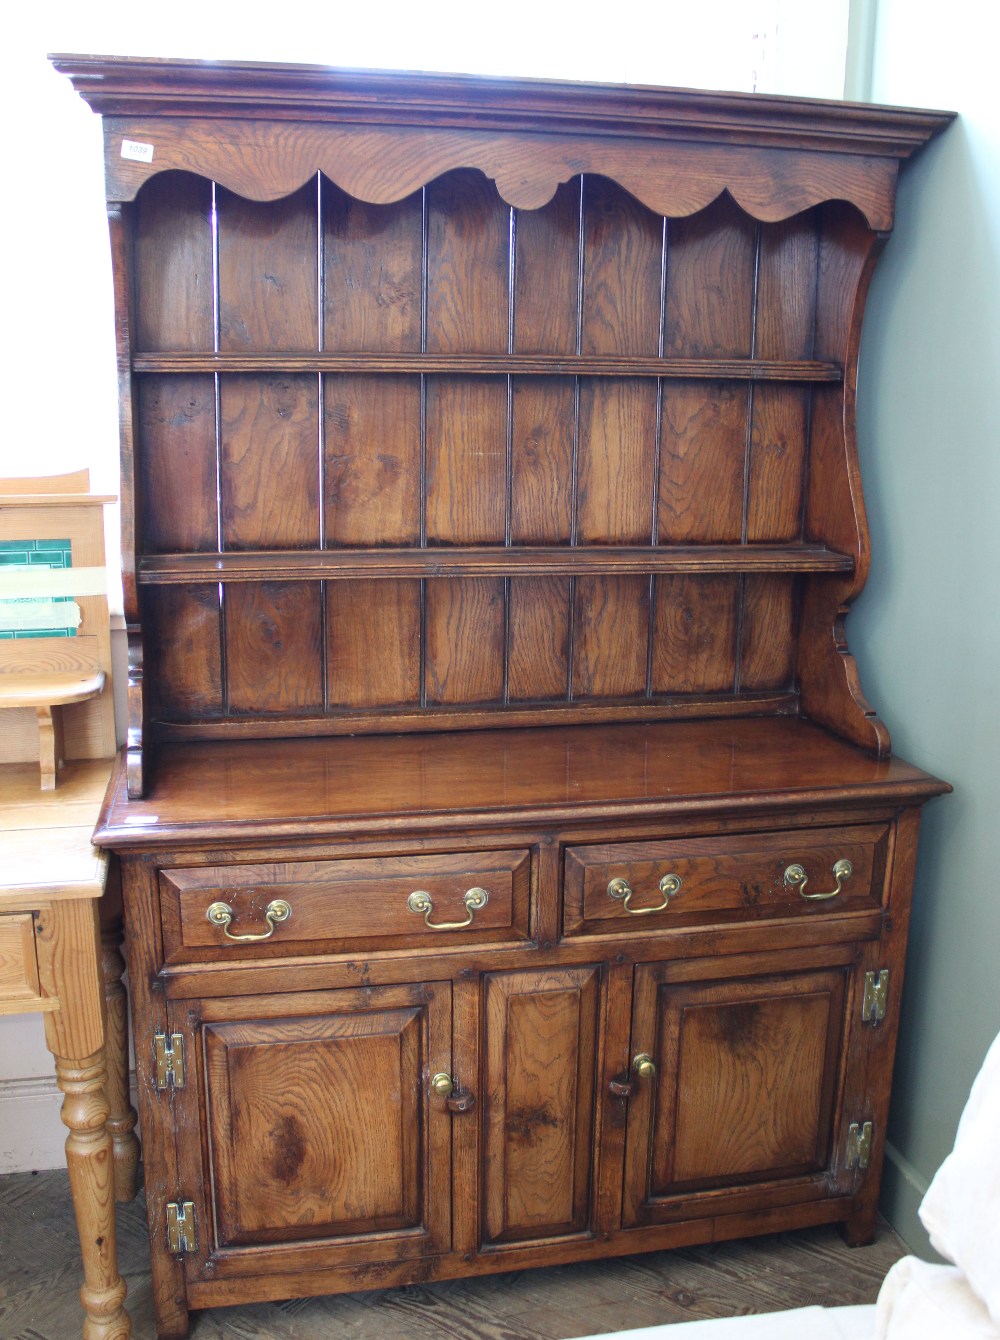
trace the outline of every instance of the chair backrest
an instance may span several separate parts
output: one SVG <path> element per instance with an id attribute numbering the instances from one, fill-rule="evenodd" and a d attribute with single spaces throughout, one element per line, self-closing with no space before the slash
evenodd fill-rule
<path id="1" fill-rule="evenodd" d="M 107 758 L 115 753 L 110 634 L 105 572 L 103 505 L 115 496 L 91 494 L 88 469 L 54 476 L 0 478 L 0 687 L 4 677 L 104 670 L 107 682 L 99 698 L 64 709 L 64 745 L 66 758 Z M 38 737 L 33 711 L 13 708 L 0 714 L 0 762 L 29 761 L 38 756 Z"/>

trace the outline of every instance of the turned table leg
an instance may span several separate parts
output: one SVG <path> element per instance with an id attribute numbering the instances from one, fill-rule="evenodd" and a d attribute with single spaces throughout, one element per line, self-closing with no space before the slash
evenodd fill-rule
<path id="1" fill-rule="evenodd" d="M 85 1315 L 82 1330 L 83 1340 L 129 1340 L 132 1325 L 123 1305 L 127 1287 L 118 1272 L 115 1230 L 115 1175 L 112 1139 L 107 1128 L 109 1109 L 106 1086 L 104 987 L 100 968 L 98 911 L 93 899 L 56 901 L 36 914 L 36 947 L 40 984 L 46 996 L 59 1002 L 57 1007 L 44 1015 L 47 1046 L 55 1059 L 57 1082 L 64 1096 L 61 1117 L 68 1130 L 66 1154 L 83 1264 L 84 1283 L 80 1293 Z"/>
<path id="2" fill-rule="evenodd" d="M 120 951 L 122 927 L 117 867 L 109 873 L 108 887 L 102 903 L 101 917 L 102 969 L 107 1021 L 106 1025 L 107 1095 L 109 1110 L 107 1126 L 113 1145 L 116 1200 L 124 1202 L 135 1198 L 140 1144 L 135 1134 L 137 1113 L 130 1103 L 129 1083 L 128 1016 L 126 992 L 121 979 L 126 965 Z"/>
<path id="3" fill-rule="evenodd" d="M 84 1283 L 79 1293 L 85 1314 L 82 1332 L 84 1340 L 126 1340 L 131 1334 L 131 1323 L 123 1308 L 126 1286 L 118 1273 L 114 1213 L 115 1179 L 112 1140 L 106 1128 L 108 1106 L 105 1091 L 106 1074 L 103 1050 L 81 1060 L 55 1056 L 57 1081 L 64 1095 L 61 1116 L 69 1131 L 65 1149 L 83 1262 Z"/>

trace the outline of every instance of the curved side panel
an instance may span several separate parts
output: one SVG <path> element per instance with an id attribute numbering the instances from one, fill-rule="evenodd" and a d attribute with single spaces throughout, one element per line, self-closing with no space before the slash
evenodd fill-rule
<path id="1" fill-rule="evenodd" d="M 853 203 L 874 230 L 891 228 L 897 159 L 872 155 L 691 143 L 441 129 L 314 125 L 305 123 L 157 118 L 137 120 L 108 117 L 105 121 L 105 166 L 108 198 L 131 200 L 149 177 L 170 169 L 183 169 L 216 181 L 247 199 L 272 200 L 289 195 L 319 171 L 358 200 L 382 204 L 397 202 L 453 168 L 477 168 L 494 181 L 504 201 L 518 209 L 536 209 L 546 204 L 562 183 L 583 172 L 605 176 L 618 183 L 657 214 L 680 218 L 700 211 L 725 191 L 755 220 L 777 222 L 830 199 Z M 139 145 L 146 161 L 126 156 Z"/>
<path id="2" fill-rule="evenodd" d="M 814 357 L 828 357 L 833 349 L 844 364 L 844 389 L 817 387 L 813 401 L 804 535 L 855 556 L 855 569 L 849 577 L 819 577 L 807 579 L 803 596 L 798 668 L 803 713 L 880 757 L 890 755 L 889 733 L 862 693 L 856 663 L 848 648 L 843 628 L 847 613 L 866 582 L 870 563 L 870 541 L 862 488 L 856 438 L 856 395 L 858 358 L 864 306 L 875 263 L 887 237 L 867 230 L 859 216 L 842 206 L 829 206 L 824 212 L 819 269 L 817 331 L 822 332 Z"/>

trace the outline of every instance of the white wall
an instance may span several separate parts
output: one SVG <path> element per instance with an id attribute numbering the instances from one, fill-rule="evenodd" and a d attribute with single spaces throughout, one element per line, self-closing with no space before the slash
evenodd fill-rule
<path id="1" fill-rule="evenodd" d="M 875 275 L 864 329 L 859 391 L 859 436 L 874 555 L 871 579 L 846 628 L 867 695 L 888 721 L 895 751 L 952 782 L 956 793 L 928 807 L 920 851 L 914 917 L 889 1138 L 892 1144 L 882 1208 L 915 1248 L 927 1245 L 914 1213 L 927 1181 L 951 1146 L 964 1097 L 1000 1022 L 1000 906 L 996 838 L 1000 823 L 1000 343 L 1000 103 L 997 98 L 996 52 L 1000 49 L 1000 6 L 975 0 L 955 0 L 944 10 L 931 0 L 879 0 L 874 31 L 871 94 L 880 102 L 958 109 L 962 118 L 902 175 L 897 227 Z"/>

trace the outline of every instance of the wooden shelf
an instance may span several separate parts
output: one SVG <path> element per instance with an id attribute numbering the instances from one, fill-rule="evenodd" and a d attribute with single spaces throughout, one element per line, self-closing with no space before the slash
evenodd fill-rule
<path id="1" fill-rule="evenodd" d="M 387 579 L 439 577 L 574 576 L 605 574 L 835 573 L 853 571 L 854 558 L 816 545 L 702 545 L 694 546 L 626 546 L 381 548 L 149 555 L 140 560 L 138 578 L 144 586 L 224 581 Z"/>
<path id="2" fill-rule="evenodd" d="M 432 374 L 506 376 L 578 376 L 686 379 L 724 379 L 758 381 L 840 383 L 843 369 L 835 362 L 748 359 L 744 358 L 638 358 L 527 354 L 497 355 L 415 353 L 330 353 L 295 351 L 284 353 L 143 352 L 133 355 L 133 371 L 143 373 L 313 373 Z"/>

